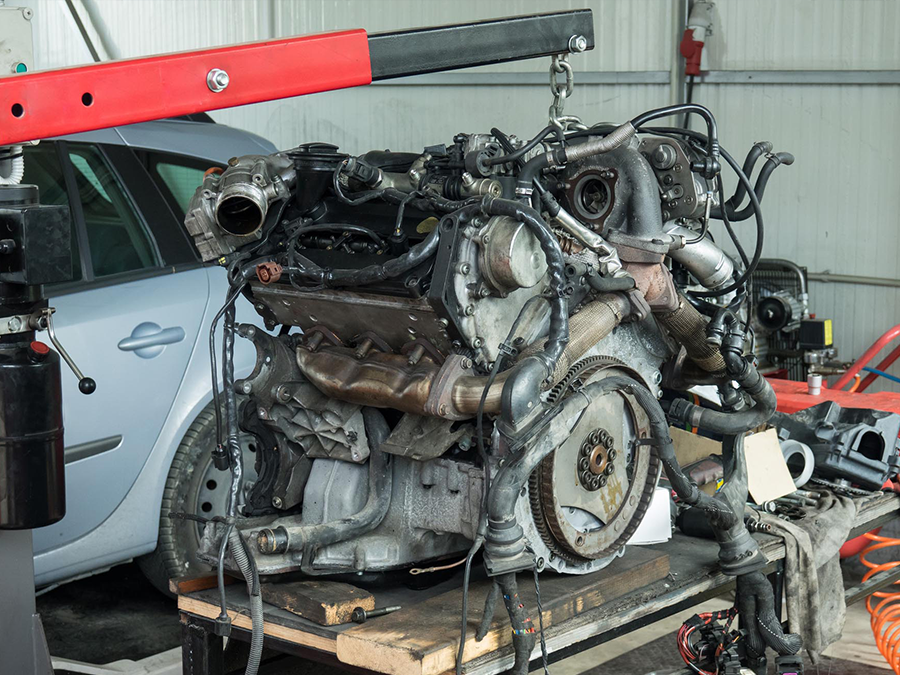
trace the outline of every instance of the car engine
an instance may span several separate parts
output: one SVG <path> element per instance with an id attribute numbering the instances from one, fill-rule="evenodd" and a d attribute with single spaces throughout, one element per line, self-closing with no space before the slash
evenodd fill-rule
<path id="1" fill-rule="evenodd" d="M 770 418 L 775 397 L 749 358 L 747 283 L 762 250 L 760 199 L 771 170 L 753 186 L 747 180 L 760 153 L 740 166 L 719 147 L 715 120 L 706 108 L 688 104 L 647 112 L 623 124 L 587 126 L 575 117 L 559 118 L 527 142 L 495 129 L 460 134 L 415 152 L 371 151 L 354 156 L 326 143 L 309 143 L 273 155 L 233 158 L 224 172 L 209 172 L 192 200 L 185 223 L 203 258 L 227 267 L 232 290 L 219 316 L 224 320 L 222 417 L 216 466 L 234 471 L 229 513 L 206 528 L 201 555 L 210 562 L 269 575 L 298 571 L 312 576 L 466 565 L 466 575 L 479 548 L 517 631 L 517 665 L 529 652 L 529 621 L 515 604 L 515 572 L 532 569 L 579 575 L 599 570 L 621 555 L 647 509 L 663 468 L 678 497 L 704 511 L 717 534 L 723 571 L 738 577 L 745 598 L 772 596 L 760 569 L 766 563 L 742 522 L 747 479 L 742 458 L 742 435 Z M 728 485 L 713 498 L 699 491 L 679 469 L 667 424 L 693 425 L 725 437 Z M 756 217 L 756 253 L 735 261 L 714 242 L 707 229 L 711 219 L 734 221 Z M 235 381 L 230 359 L 236 337 L 254 342 L 258 360 L 251 375 Z M 255 434 L 257 481 L 243 485 L 238 432 Z M 700 115 L 707 133 L 647 124 L 676 112 Z M 697 383 L 718 385 L 722 405 L 703 407 L 682 393 Z M 240 295 L 252 302 L 268 330 L 234 322 L 234 305 Z M 741 178 L 736 194 L 725 200 L 719 163 L 723 156 Z M 767 629 L 773 620 L 757 611 Z"/>

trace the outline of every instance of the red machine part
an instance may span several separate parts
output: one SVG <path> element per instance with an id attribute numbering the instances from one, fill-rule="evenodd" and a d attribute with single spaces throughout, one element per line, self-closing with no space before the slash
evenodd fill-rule
<path id="1" fill-rule="evenodd" d="M 694 40 L 694 28 L 687 28 L 684 33 L 680 46 L 680 54 L 686 60 L 685 67 L 685 75 L 699 76 L 701 72 L 700 67 L 704 42 Z"/>
<path id="2" fill-rule="evenodd" d="M 372 80 L 367 33 L 360 29 L 127 60 L 0 78 L 0 120 L 0 146 L 42 138 L 314 93 L 369 84 Z M 227 74 L 227 86 L 216 92 L 217 84 L 208 84 L 209 73 L 217 69 Z"/>
<path id="3" fill-rule="evenodd" d="M 900 323 L 884 333 L 833 385 L 833 389 L 842 389 L 886 346 L 900 335 Z M 900 355 L 900 347 L 898 347 L 885 359 L 879 364 L 878 369 L 883 370 L 891 365 Z M 859 391 L 864 391 L 874 380 L 876 376 L 872 374 L 865 378 L 859 387 Z"/>
<path id="4" fill-rule="evenodd" d="M 892 392 L 862 393 L 841 391 L 835 388 L 822 388 L 819 396 L 813 396 L 808 393 L 808 385 L 804 382 L 800 382 L 777 379 L 768 379 L 777 396 L 777 410 L 789 414 L 817 405 L 825 401 L 834 401 L 843 407 L 850 408 L 867 408 L 896 413 L 900 414 L 900 393 Z"/>

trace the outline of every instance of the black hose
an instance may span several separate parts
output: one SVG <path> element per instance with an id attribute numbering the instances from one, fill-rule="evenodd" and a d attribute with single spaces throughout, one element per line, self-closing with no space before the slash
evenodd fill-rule
<path id="1" fill-rule="evenodd" d="M 748 177 L 752 175 L 755 166 L 759 159 L 763 154 L 772 152 L 773 148 L 772 143 L 768 141 L 761 141 L 754 144 L 749 151 L 743 165 L 742 170 Z M 733 209 L 737 209 L 740 205 L 746 195 L 746 188 L 743 183 L 739 182 L 735 192 L 729 200 L 725 203 Z"/>
<path id="2" fill-rule="evenodd" d="M 504 144 L 504 148 L 509 154 L 487 159 L 486 163 L 490 166 L 513 162 L 517 162 L 525 155 L 544 140 L 548 135 L 556 132 L 557 128 L 552 126 L 548 126 L 543 129 L 533 138 L 520 148 L 514 149 Z M 491 134 L 503 144 L 504 139 L 508 145 L 509 142 L 504 133 L 495 128 L 491 128 Z"/>
<path id="3" fill-rule="evenodd" d="M 795 161 L 793 154 L 786 152 L 779 152 L 770 156 L 760 171 L 753 189 L 757 198 L 761 203 L 769 179 L 776 168 L 782 165 L 790 165 Z M 739 222 L 750 218 L 754 213 L 752 204 L 738 211 L 727 202 L 724 209 L 717 207 L 711 210 L 712 217 L 723 219 L 723 211 L 733 222 Z M 744 194 L 748 188 L 744 186 Z M 738 185 L 743 186 L 743 182 Z"/>
<path id="4" fill-rule="evenodd" d="M 289 264 L 284 266 L 284 271 L 290 275 L 298 274 L 327 287 L 360 286 L 387 280 L 401 276 L 425 262 L 436 253 L 439 241 L 439 230 L 435 227 L 424 240 L 413 246 L 406 252 L 386 262 L 357 269 L 342 269 L 328 270 L 308 261 L 310 267 L 301 267 Z"/>
<path id="5" fill-rule="evenodd" d="M 499 584 L 493 583 L 485 601 L 483 614 L 475 635 L 476 641 L 481 641 L 487 634 L 490 628 L 495 612 L 496 604 L 500 597 L 501 591 Z"/>
<path id="6" fill-rule="evenodd" d="M 701 173 L 707 178 L 711 178 L 719 172 L 718 161 L 720 150 L 718 142 L 716 121 L 710 110 L 701 105 L 689 103 L 667 106 L 644 112 L 631 120 L 631 125 L 636 129 L 653 120 L 681 113 L 694 113 L 703 118 L 707 126 L 707 146 L 709 163 L 704 168 Z"/>
<path id="7" fill-rule="evenodd" d="M 333 192 L 342 203 L 351 206 L 357 206 L 382 196 L 385 191 L 384 189 L 377 189 L 364 191 L 358 194 L 354 197 L 349 197 L 345 195 L 340 185 L 340 175 L 349 160 L 345 160 L 338 165 L 333 173 L 332 182 Z"/>
<path id="8" fill-rule="evenodd" d="M 740 182 L 744 184 L 747 189 L 755 219 L 757 233 L 753 257 L 746 266 L 744 272 L 732 283 L 722 288 L 714 290 L 693 292 L 694 297 L 718 297 L 739 289 L 746 283 L 755 270 L 762 255 L 764 240 L 764 226 L 760 202 L 747 177 L 729 154 L 723 152 L 722 155 L 732 167 L 738 176 Z M 733 231 L 729 231 L 729 235 L 736 239 Z"/>
<path id="9" fill-rule="evenodd" d="M 749 395 L 754 402 L 754 407 L 734 412 L 721 412 L 695 405 L 681 399 L 673 400 L 668 413 L 673 424 L 687 424 L 725 435 L 738 435 L 757 427 L 769 420 L 776 409 L 776 396 L 770 384 L 742 354 L 743 332 L 735 315 L 723 307 L 706 326 L 707 335 L 721 344 L 721 352 L 729 378 L 735 380 L 741 389 Z"/>

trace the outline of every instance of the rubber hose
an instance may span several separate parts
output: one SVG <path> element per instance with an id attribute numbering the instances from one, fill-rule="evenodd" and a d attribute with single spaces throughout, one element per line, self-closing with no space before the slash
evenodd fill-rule
<path id="1" fill-rule="evenodd" d="M 501 590 L 499 584 L 493 583 L 489 592 L 486 598 L 482 618 L 476 632 L 475 639 L 480 642 L 487 634 L 491 625 L 495 611 L 497 601 L 501 594 Z"/>
<path id="2" fill-rule="evenodd" d="M 771 153 L 773 149 L 772 143 L 768 141 L 761 141 L 754 144 L 749 151 L 742 168 L 743 172 L 748 176 L 752 175 L 755 166 L 761 156 L 765 153 Z M 739 182 L 734 195 L 725 203 L 733 209 L 737 209 L 740 205 L 747 193 L 746 188 L 743 183 Z"/>
<path id="3" fill-rule="evenodd" d="M 258 571 L 251 562 L 244 547 L 244 543 L 237 528 L 233 528 L 229 536 L 229 544 L 232 555 L 247 584 L 250 598 L 250 608 L 252 629 L 249 655 L 245 675 L 257 675 L 262 653 L 264 636 L 263 627 L 263 610 L 259 582 Z"/>
<path id="4" fill-rule="evenodd" d="M 679 301 L 679 307 L 671 312 L 656 314 L 658 320 L 680 344 L 684 346 L 688 356 L 698 367 L 707 372 L 714 373 L 721 373 L 725 371 L 725 362 L 718 347 L 708 343 L 706 337 L 706 329 L 707 321 L 699 311 L 682 296 Z"/>
<path id="5" fill-rule="evenodd" d="M 695 405 L 681 399 L 674 400 L 669 409 L 669 419 L 674 423 L 694 426 L 725 435 L 737 435 L 751 430 L 767 422 L 775 411 L 778 402 L 770 384 L 742 354 L 743 334 L 739 321 L 733 313 L 726 309 L 721 309 L 706 326 L 707 342 L 723 342 L 720 350 L 728 377 L 736 381 L 738 385 L 754 402 L 754 407 L 734 412 L 721 412 Z"/>
<path id="6" fill-rule="evenodd" d="M 682 399 L 673 401 L 669 411 L 669 416 L 673 423 L 689 424 L 710 431 L 726 435 L 735 435 L 747 432 L 767 422 L 775 411 L 777 402 L 775 394 L 768 382 L 742 355 L 724 351 L 723 356 L 725 360 L 728 376 L 739 384 L 740 388 L 749 394 L 755 405 L 748 409 L 735 412 L 722 412 L 694 405 Z"/>
<path id="7" fill-rule="evenodd" d="M 778 166 L 783 165 L 791 165 L 794 161 L 794 157 L 791 153 L 785 152 L 779 152 L 771 156 L 763 166 L 754 186 L 754 191 L 758 201 L 762 201 L 767 184 L 771 175 Z M 750 218 L 755 212 L 753 206 L 749 205 L 736 212 L 731 206 L 726 204 L 726 210 L 729 220 L 733 222 L 739 222 Z M 711 211 L 711 217 L 722 219 L 722 209 L 719 207 L 714 207 Z"/>
<path id="8" fill-rule="evenodd" d="M 380 446 L 391 432 L 381 412 L 375 408 L 363 407 L 363 417 L 370 446 L 369 467 L 369 488 L 366 504 L 355 514 L 338 520 L 312 525 L 283 525 L 271 530 L 260 530 L 257 542 L 262 553 L 279 553 L 291 550 L 307 550 L 349 540 L 372 530 L 382 522 L 390 505 L 392 493 L 392 464 L 389 455 L 380 451 Z"/>
<path id="9" fill-rule="evenodd" d="M 627 312 L 627 299 L 620 295 L 616 294 L 601 297 L 585 306 L 582 310 L 569 319 L 570 339 L 551 377 L 550 386 L 559 382 L 572 364 L 576 363 L 588 350 L 614 330 L 620 320 Z M 458 379 L 454 384 L 452 398 L 455 407 L 461 412 L 474 413 L 487 381 L 487 376 L 466 376 Z M 512 370 L 501 372 L 489 389 L 484 410 L 489 413 L 496 413 L 500 411 L 502 389 Z M 544 340 L 540 339 L 527 346 L 522 352 L 523 359 L 542 350 Z"/>
<path id="10" fill-rule="evenodd" d="M 603 277 L 596 274 L 591 274 L 587 276 L 588 284 L 596 291 L 604 293 L 618 291 L 628 291 L 635 288 L 635 280 L 631 277 Z"/>
<path id="11" fill-rule="evenodd" d="M 358 269 L 343 269 L 327 270 L 312 263 L 308 269 L 289 265 L 282 267 L 287 274 L 300 274 L 316 282 L 330 287 L 351 286 L 361 286 L 397 277 L 413 269 L 433 256 L 438 248 L 439 232 L 437 227 L 422 241 L 413 246 L 406 252 L 382 264 L 372 265 Z"/>

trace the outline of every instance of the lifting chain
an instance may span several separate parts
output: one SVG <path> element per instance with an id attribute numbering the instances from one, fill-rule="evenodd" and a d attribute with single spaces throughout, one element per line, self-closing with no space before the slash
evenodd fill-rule
<path id="1" fill-rule="evenodd" d="M 570 97 L 574 89 L 574 75 L 572 67 L 568 60 L 568 53 L 553 54 L 549 71 L 550 79 L 550 87 L 553 100 L 549 110 L 549 121 L 551 125 L 564 132 L 571 129 L 582 129 L 586 128 L 578 117 L 563 115 L 566 99 Z M 566 77 L 562 83 L 559 78 L 563 73 Z"/>

